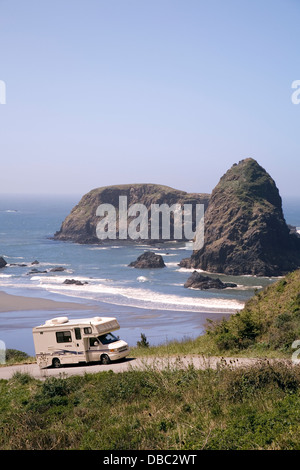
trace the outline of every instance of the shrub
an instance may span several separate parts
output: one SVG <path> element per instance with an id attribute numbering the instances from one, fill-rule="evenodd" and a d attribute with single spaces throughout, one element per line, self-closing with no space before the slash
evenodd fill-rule
<path id="1" fill-rule="evenodd" d="M 141 348 L 147 348 L 149 347 L 149 343 L 147 339 L 145 334 L 143 333 L 141 333 L 141 340 L 137 342 L 137 346 Z"/>
<path id="2" fill-rule="evenodd" d="M 261 330 L 261 325 L 255 317 L 250 314 L 252 313 L 244 309 L 244 311 L 233 316 L 229 320 L 223 319 L 219 322 L 211 323 L 209 328 L 209 332 L 213 337 L 220 351 L 224 351 L 232 349 L 245 349 L 254 343 Z"/>
<path id="3" fill-rule="evenodd" d="M 16 362 L 21 361 L 25 359 L 29 358 L 29 356 L 27 353 L 14 349 L 6 349 L 6 361 L 12 362 Z"/>
<path id="4" fill-rule="evenodd" d="M 240 401 L 250 397 L 254 397 L 260 391 L 264 393 L 266 391 L 270 394 L 277 389 L 281 390 L 286 393 L 296 393 L 300 384 L 300 373 L 299 369 L 294 368 L 281 361 L 273 362 L 265 361 L 261 361 L 252 367 L 228 370 L 222 376 L 221 388 L 226 399 Z"/>
<path id="5" fill-rule="evenodd" d="M 69 399 L 69 395 L 72 391 L 72 388 L 70 387 L 70 383 L 67 379 L 52 377 L 51 378 L 47 378 L 34 396 L 28 406 L 30 410 L 41 412 L 44 412 L 53 407 L 64 407 L 70 404 L 74 404 L 74 401 Z M 63 410 L 57 410 L 59 413 Z"/>
<path id="6" fill-rule="evenodd" d="M 17 371 L 13 374 L 12 379 L 14 382 L 18 382 L 19 384 L 23 385 L 27 384 L 33 380 L 34 380 L 32 376 L 30 374 Z"/>

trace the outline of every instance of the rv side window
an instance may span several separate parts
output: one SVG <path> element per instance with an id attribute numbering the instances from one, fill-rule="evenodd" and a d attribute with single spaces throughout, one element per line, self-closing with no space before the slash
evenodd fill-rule
<path id="1" fill-rule="evenodd" d="M 91 327 L 85 327 L 84 329 L 84 333 L 87 334 L 91 334 L 92 332 L 92 331 Z"/>
<path id="2" fill-rule="evenodd" d="M 75 328 L 75 338 L 78 340 L 82 339 L 81 338 L 81 332 L 80 328 Z"/>
<path id="3" fill-rule="evenodd" d="M 58 343 L 60 343 L 71 342 L 72 340 L 71 336 L 71 332 L 69 331 L 63 331 L 59 332 L 56 332 L 56 338 Z"/>
<path id="4" fill-rule="evenodd" d="M 95 346 L 99 345 L 99 342 L 97 338 L 90 338 L 89 340 L 90 346 Z"/>

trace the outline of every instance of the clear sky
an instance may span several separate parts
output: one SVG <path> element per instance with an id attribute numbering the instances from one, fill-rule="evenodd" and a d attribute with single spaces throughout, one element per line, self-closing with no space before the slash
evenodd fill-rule
<path id="1" fill-rule="evenodd" d="M 292 82 L 300 79 L 299 51 L 300 41 L 300 0 L 16 0 L 0 0 L 0 79 L 6 83 L 6 104 L 0 104 L 0 142 L 1 176 L 0 193 L 58 193 L 83 194 L 96 187 L 126 183 L 157 183 L 192 192 L 210 192 L 228 168 L 245 157 L 254 157 L 274 178 L 282 195 L 299 195 L 300 151 L 300 106 L 292 103 Z"/>

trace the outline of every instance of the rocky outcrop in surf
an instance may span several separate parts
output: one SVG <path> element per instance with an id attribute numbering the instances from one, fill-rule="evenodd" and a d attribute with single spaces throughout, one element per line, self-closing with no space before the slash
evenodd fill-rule
<path id="1" fill-rule="evenodd" d="M 138 257 L 136 261 L 131 262 L 128 267 L 132 267 L 142 269 L 152 269 L 163 268 L 166 266 L 163 259 L 161 255 L 155 253 L 150 251 L 147 251 Z"/>
<path id="2" fill-rule="evenodd" d="M 237 284 L 233 283 L 226 283 L 222 282 L 219 278 L 212 278 L 208 276 L 205 276 L 200 273 L 196 271 L 194 271 L 190 277 L 188 279 L 184 285 L 185 288 L 190 288 L 202 290 L 215 289 L 219 289 L 232 288 L 237 287 Z"/>
<path id="3" fill-rule="evenodd" d="M 180 266 L 185 267 L 199 269 L 206 271 L 234 275 L 281 276 L 300 267 L 300 240 L 296 235 L 291 234 L 283 215 L 281 197 L 274 181 L 268 173 L 252 158 L 248 158 L 232 166 L 221 179 L 213 191 L 205 215 L 205 238 L 203 248 L 193 253 L 191 257 L 181 261 Z"/>
<path id="4" fill-rule="evenodd" d="M 82 286 L 88 284 L 88 282 L 87 281 L 83 281 L 83 282 L 79 280 L 73 279 L 65 279 L 63 283 L 64 284 L 69 285 L 73 285 Z"/>

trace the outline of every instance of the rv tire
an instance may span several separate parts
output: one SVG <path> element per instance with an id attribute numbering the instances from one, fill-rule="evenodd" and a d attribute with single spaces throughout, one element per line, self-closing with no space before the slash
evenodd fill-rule
<path id="1" fill-rule="evenodd" d="M 55 368 L 59 368 L 61 365 L 60 360 L 58 358 L 54 358 L 52 362 L 53 367 Z"/>
<path id="2" fill-rule="evenodd" d="M 108 365 L 106 364 L 110 364 L 111 361 L 110 360 L 109 356 L 107 354 L 103 354 L 102 356 L 101 354 L 100 360 L 101 364 Z"/>

